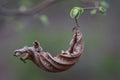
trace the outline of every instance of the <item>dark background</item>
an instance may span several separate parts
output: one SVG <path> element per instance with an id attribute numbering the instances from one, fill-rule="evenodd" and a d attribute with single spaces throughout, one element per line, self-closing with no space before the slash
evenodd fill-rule
<path id="1" fill-rule="evenodd" d="M 27 65 L 22 62 L 17 58 L 13 56 L 13 51 L 16 49 L 21 48 L 24 46 L 32 46 L 32 42 L 36 40 L 38 40 L 41 44 L 42 45 L 44 50 L 49 52 L 54 56 L 58 54 L 62 49 L 65 50 L 69 47 L 69 42 L 72 37 L 72 31 L 71 31 L 75 24 L 73 19 L 70 18 L 69 13 L 71 8 L 77 5 L 80 6 L 85 6 L 78 1 L 80 0 L 66 0 L 64 1 L 56 4 L 47 8 L 41 12 L 33 16 L 16 16 L 18 17 L 10 16 L 6 16 L 0 15 L 0 80 L 120 80 L 120 35 L 119 37 L 120 31 L 120 25 L 119 27 L 120 21 L 120 8 L 119 10 L 120 1 L 118 0 L 106 0 L 109 4 L 109 8 L 106 16 L 100 15 L 91 15 L 90 16 L 89 11 L 85 11 L 81 16 L 79 20 L 79 23 L 81 27 L 81 30 L 83 34 L 85 46 L 84 53 L 81 57 L 79 62 L 77 64 L 67 71 L 59 73 L 52 73 L 46 72 L 40 69 L 30 61 L 27 61 Z M 30 8 L 38 4 L 42 1 L 45 1 L 43 0 L 0 0 L 0 6 L 1 8 L 16 9 L 20 8 L 24 9 L 24 5 L 28 8 Z M 47 17 L 46 20 L 41 19 L 44 15 Z"/>

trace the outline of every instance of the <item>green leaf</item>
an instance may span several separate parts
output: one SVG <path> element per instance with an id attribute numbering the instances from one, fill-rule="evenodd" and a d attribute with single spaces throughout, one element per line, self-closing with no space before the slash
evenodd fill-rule
<path id="1" fill-rule="evenodd" d="M 20 0 L 20 5 L 19 10 L 24 12 L 25 11 L 29 8 L 31 7 L 32 3 L 32 1 L 30 0 Z"/>
<path id="2" fill-rule="evenodd" d="M 75 18 L 78 19 L 80 15 L 84 12 L 84 9 L 81 7 L 73 7 L 70 12 L 70 14 L 71 18 Z"/>
<path id="3" fill-rule="evenodd" d="M 94 15 L 95 13 L 96 15 L 97 11 L 95 8 L 94 10 L 90 11 L 90 14 Z"/>
<path id="4" fill-rule="evenodd" d="M 100 6 L 104 8 L 108 8 L 109 6 L 107 2 L 105 1 L 101 1 L 100 4 Z"/>

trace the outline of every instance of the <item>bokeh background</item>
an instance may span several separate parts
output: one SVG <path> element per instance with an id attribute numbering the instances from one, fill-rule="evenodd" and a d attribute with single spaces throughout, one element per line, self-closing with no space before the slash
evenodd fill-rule
<path id="1" fill-rule="evenodd" d="M 65 50 L 69 47 L 69 42 L 72 37 L 72 33 L 73 34 L 71 30 L 74 26 L 75 25 L 74 20 L 70 18 L 69 13 L 71 8 L 77 5 L 85 6 L 87 5 L 81 4 L 80 0 L 65 0 L 61 2 L 47 8 L 41 12 L 33 16 L 6 16 L 0 15 L 0 80 L 120 80 L 120 28 L 119 23 L 120 25 L 120 8 L 119 10 L 120 1 L 118 0 L 106 0 L 109 4 L 110 5 L 106 15 L 105 16 L 101 15 L 90 15 L 89 11 L 85 11 L 83 15 L 80 16 L 79 22 L 84 39 L 85 46 L 84 53 L 81 57 L 79 62 L 74 66 L 70 69 L 64 72 L 58 73 L 52 73 L 46 72 L 40 69 L 30 61 L 27 61 L 27 64 L 25 64 L 19 60 L 20 59 L 13 56 L 13 51 L 16 49 L 21 48 L 24 46 L 32 46 L 32 42 L 36 40 L 38 40 L 45 51 L 49 51 L 53 56 L 57 55 L 62 49 Z M 38 4 L 42 1 L 45 1 L 43 0 L 0 0 L 0 8 L 17 9 L 25 10 L 26 8 L 30 8 Z"/>

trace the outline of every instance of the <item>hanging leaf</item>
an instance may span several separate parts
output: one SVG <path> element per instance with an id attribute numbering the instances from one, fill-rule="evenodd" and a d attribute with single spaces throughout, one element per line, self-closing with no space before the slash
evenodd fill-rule
<path id="1" fill-rule="evenodd" d="M 74 35 L 70 43 L 70 48 L 69 46 L 68 50 L 64 51 L 62 49 L 61 53 L 54 57 L 52 57 L 52 56 L 49 52 L 45 52 L 38 41 L 35 41 L 32 47 L 24 47 L 20 49 L 15 50 L 13 55 L 17 57 L 23 54 L 25 54 L 25 56 L 21 57 L 20 56 L 20 60 L 22 60 L 25 64 L 26 62 L 26 60 L 30 60 L 39 67 L 44 70 L 48 72 L 60 72 L 65 71 L 69 69 L 76 63 L 77 63 L 80 57 L 83 52 L 84 48 L 84 44 L 82 36 L 82 33 L 80 31 L 80 27 L 78 26 L 73 28 L 75 29 Z M 54 45 L 53 43 L 52 47 Z"/>

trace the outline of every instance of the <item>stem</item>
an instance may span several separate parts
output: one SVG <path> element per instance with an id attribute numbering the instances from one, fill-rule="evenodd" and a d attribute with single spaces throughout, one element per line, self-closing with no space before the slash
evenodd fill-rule
<path id="1" fill-rule="evenodd" d="M 79 20 L 75 18 L 75 22 L 76 26 L 79 26 L 78 21 Z"/>

